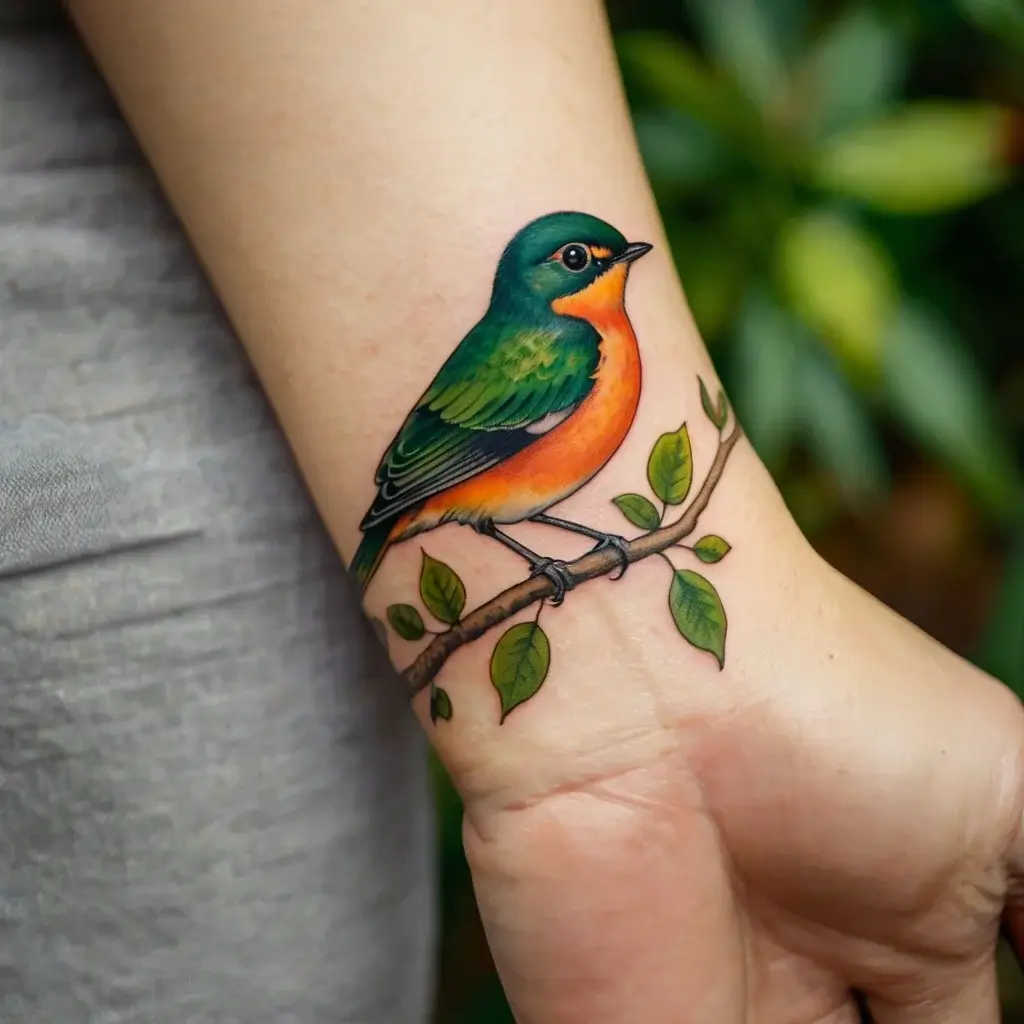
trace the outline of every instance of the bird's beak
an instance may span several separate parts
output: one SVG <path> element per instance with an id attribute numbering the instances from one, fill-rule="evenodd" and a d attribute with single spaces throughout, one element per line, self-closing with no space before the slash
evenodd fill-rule
<path id="1" fill-rule="evenodd" d="M 630 263 L 640 258 L 650 251 L 653 247 L 651 244 L 643 242 L 629 243 L 626 248 L 618 255 L 611 260 L 612 264 L 621 263 Z"/>

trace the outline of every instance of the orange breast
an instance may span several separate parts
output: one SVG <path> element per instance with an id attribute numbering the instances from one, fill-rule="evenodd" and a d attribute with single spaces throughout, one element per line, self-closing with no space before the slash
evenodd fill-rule
<path id="1" fill-rule="evenodd" d="M 448 520 L 472 522 L 487 518 L 503 524 L 521 521 L 556 504 L 582 487 L 607 463 L 626 437 L 637 410 L 641 386 L 641 363 L 635 335 L 620 300 L 626 272 L 622 267 L 621 280 L 604 281 L 617 272 L 609 272 L 588 289 L 554 304 L 555 311 L 588 318 L 601 335 L 600 359 L 590 394 L 568 418 L 506 462 L 429 499 L 421 508 L 403 519 L 393 534 L 396 539 Z M 619 302 L 608 302 L 609 295 L 588 295 L 597 285 L 618 286 Z"/>

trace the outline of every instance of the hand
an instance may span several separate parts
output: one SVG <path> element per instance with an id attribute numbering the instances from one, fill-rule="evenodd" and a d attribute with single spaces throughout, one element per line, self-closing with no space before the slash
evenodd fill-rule
<path id="1" fill-rule="evenodd" d="M 797 542 L 764 578 L 776 579 L 774 596 L 759 595 L 729 623 L 755 638 L 719 675 L 673 643 L 620 624 L 612 631 L 620 640 L 613 662 L 604 659 L 599 682 L 567 671 L 558 691 L 490 736 L 481 727 L 452 750 L 467 802 L 465 838 L 484 921 L 502 977 L 521 1024 L 660 1024 L 669 1022 L 827 1024 L 859 1020 L 850 989 L 865 993 L 877 1024 L 989 1023 L 999 1020 L 993 962 L 999 919 L 1021 857 L 1023 715 L 1012 693 L 943 649 L 828 568 Z M 623 617 L 623 599 L 604 587 L 578 612 L 606 624 Z M 637 623 L 646 619 L 643 607 L 630 608 Z M 486 742 L 486 765 L 473 752 Z"/>
<path id="2" fill-rule="evenodd" d="M 1022 715 L 1015 699 L 828 572 L 797 537 L 750 446 L 738 445 L 702 525 L 735 546 L 713 573 L 729 617 L 725 667 L 679 638 L 667 609 L 669 570 L 660 556 L 632 565 L 624 579 L 586 582 L 542 618 L 552 661 L 541 691 L 500 724 L 488 668 L 494 642 L 466 642 L 438 676 L 454 718 L 432 725 L 426 687 L 415 704 L 467 804 L 467 847 L 495 956 L 522 1024 L 805 1024 L 856 1019 L 849 988 L 866 990 L 880 1024 L 996 1021 L 991 955 L 1020 819 Z M 653 440 L 690 419 L 696 465 L 708 466 L 708 428 L 692 386 L 713 373 L 685 306 L 634 143 L 600 3 L 537 1 L 320 4 L 193 3 L 169 5 L 77 0 L 72 11 L 173 198 L 252 357 L 332 535 L 366 582 L 393 534 L 359 529 L 373 503 L 374 470 L 414 404 L 484 313 L 497 257 L 527 220 L 557 210 L 586 210 L 657 247 L 624 297 L 643 372 L 609 290 L 571 289 L 563 272 L 522 275 L 527 248 L 511 264 L 514 298 L 478 337 L 497 345 L 511 316 L 531 339 L 536 316 L 583 317 L 619 354 L 588 369 L 585 343 L 567 363 L 559 343 L 537 365 L 567 369 L 565 394 L 580 400 L 601 367 L 616 411 L 564 450 L 587 456 L 567 468 L 558 448 L 536 476 L 519 471 L 487 498 L 465 492 L 412 523 L 395 518 L 397 533 L 500 507 L 518 543 L 470 545 L 454 522 L 420 536 L 431 556 L 456 565 L 474 609 L 556 554 L 549 527 L 520 521 L 512 498 L 527 492 L 553 516 L 609 533 L 624 527 L 611 499 L 642 486 Z M 419 469 L 445 492 L 493 449 L 468 421 L 435 450 L 428 430 Z M 423 552 L 414 540 L 394 544 L 367 600 L 374 617 L 414 593 Z M 549 437 L 570 401 L 526 425 L 518 396 L 504 395 L 489 426 Z M 599 469 L 637 397 L 636 416 L 615 455 Z M 469 388 L 447 410 L 457 422 L 479 399 Z M 441 451 L 455 455 L 451 476 L 437 472 Z M 410 648 L 396 647 L 398 665 L 408 671 Z M 360 59 L 337 60 L 339 44 Z"/>

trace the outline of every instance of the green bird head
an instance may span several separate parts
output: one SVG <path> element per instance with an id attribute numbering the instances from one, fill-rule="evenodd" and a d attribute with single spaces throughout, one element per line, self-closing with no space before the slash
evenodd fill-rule
<path id="1" fill-rule="evenodd" d="M 629 243 L 617 229 L 603 220 L 581 212 L 557 212 L 540 217 L 523 227 L 509 242 L 500 259 L 495 278 L 494 299 L 535 299 L 550 307 L 555 300 L 582 291 L 613 269 L 622 272 L 629 263 L 647 253 L 653 247 L 647 243 Z"/>

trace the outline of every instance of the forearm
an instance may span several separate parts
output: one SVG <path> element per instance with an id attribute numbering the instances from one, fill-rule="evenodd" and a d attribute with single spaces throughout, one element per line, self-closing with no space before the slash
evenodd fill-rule
<path id="1" fill-rule="evenodd" d="M 646 477 L 647 458 L 657 438 L 687 422 L 693 450 L 693 481 L 683 505 L 668 508 L 664 523 L 674 522 L 698 493 L 716 454 L 719 434 L 700 408 L 698 375 L 717 397 L 713 372 L 687 312 L 635 148 L 600 7 L 596 2 L 492 4 L 361 5 L 186 3 L 171 8 L 100 0 L 83 0 L 72 8 L 163 180 L 258 368 L 341 553 L 350 558 L 360 540 L 359 522 L 374 496 L 374 473 L 382 453 L 440 366 L 485 310 L 501 248 L 521 225 L 551 210 L 586 210 L 656 248 L 631 274 L 625 301 L 642 355 L 642 395 L 632 426 L 617 453 L 592 481 L 555 509 L 558 515 L 631 537 L 641 534 L 611 503 L 620 493 L 641 492 L 662 508 Z M 665 608 L 671 573 L 660 554 L 636 565 L 620 588 L 600 580 L 571 595 L 548 629 L 574 703 L 600 699 L 613 645 L 661 647 L 699 676 L 718 674 L 716 660 L 679 642 Z M 757 643 L 748 626 L 753 581 L 765 578 L 767 552 L 792 542 L 790 521 L 747 445 L 737 446 L 688 542 L 708 533 L 723 535 L 738 551 L 711 571 L 730 619 L 729 651 Z M 524 563 L 487 539 L 452 524 L 391 549 L 366 595 L 369 611 L 381 620 L 392 603 L 423 605 L 416 597 L 422 550 L 456 569 L 467 587 L 466 614 L 524 578 Z M 445 663 L 443 677 L 463 723 L 490 730 L 498 720 L 487 667 L 501 625 Z M 516 534 L 539 548 L 580 554 L 578 539 L 530 524 Z M 420 648 L 392 635 L 392 654 L 404 669 Z M 681 568 L 702 569 L 692 554 L 670 550 Z M 436 658 L 412 680 L 416 689 L 440 667 Z"/>

